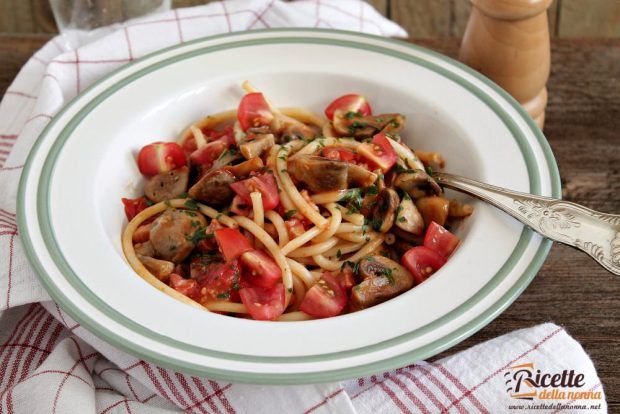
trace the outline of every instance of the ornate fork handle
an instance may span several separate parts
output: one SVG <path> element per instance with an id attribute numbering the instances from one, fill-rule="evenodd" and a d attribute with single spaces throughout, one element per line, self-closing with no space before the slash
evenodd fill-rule
<path id="1" fill-rule="evenodd" d="M 495 206 L 547 238 L 575 247 L 587 253 L 612 273 L 620 276 L 620 215 L 600 213 L 577 204 L 556 199 L 517 192 L 483 183 L 463 177 L 445 173 L 437 173 L 433 176 L 440 185 L 471 195 Z"/>

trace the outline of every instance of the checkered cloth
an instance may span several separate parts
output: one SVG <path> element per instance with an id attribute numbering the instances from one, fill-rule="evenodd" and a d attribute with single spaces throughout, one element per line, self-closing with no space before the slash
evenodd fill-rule
<path id="1" fill-rule="evenodd" d="M 15 220 L 17 185 L 25 159 L 39 133 L 64 104 L 92 82 L 114 69 L 151 51 L 210 34 L 268 27 L 324 27 L 354 30 L 386 36 L 407 36 L 402 28 L 380 16 L 371 6 L 356 0 L 310 0 L 287 3 L 276 0 L 232 0 L 189 9 L 180 9 L 104 29 L 96 41 L 79 33 L 54 38 L 30 59 L 6 93 L 0 107 L 0 312 L 0 413 L 115 413 L 153 413 L 183 410 L 199 413 L 277 413 L 311 413 L 456 412 L 461 413 L 509 411 L 509 406 L 529 401 L 510 399 L 506 379 L 514 365 L 533 363 L 536 369 L 553 373 L 571 369 L 584 374 L 585 384 L 580 390 L 603 391 L 592 363 L 579 344 L 559 326 L 546 324 L 509 334 L 431 364 L 422 362 L 397 370 L 344 382 L 304 386 L 263 386 L 224 383 L 174 372 L 135 358 L 101 341 L 66 315 L 49 297 L 37 280 L 24 255 Z M 582 412 L 607 412 L 603 395 L 599 400 L 585 401 L 601 405 L 601 409 Z"/>

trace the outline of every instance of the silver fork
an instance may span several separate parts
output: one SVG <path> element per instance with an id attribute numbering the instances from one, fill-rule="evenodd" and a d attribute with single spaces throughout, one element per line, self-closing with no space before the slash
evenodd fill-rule
<path id="1" fill-rule="evenodd" d="M 620 275 L 620 215 L 601 213 L 577 204 L 557 199 L 518 192 L 494 186 L 463 177 L 445 173 L 436 173 L 432 176 L 442 186 L 471 195 L 498 208 L 545 237 L 577 248 L 587 253 L 605 268 L 614 274 Z"/>

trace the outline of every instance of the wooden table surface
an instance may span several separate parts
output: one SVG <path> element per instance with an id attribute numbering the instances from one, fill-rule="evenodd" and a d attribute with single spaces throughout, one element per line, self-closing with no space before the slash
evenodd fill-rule
<path id="1" fill-rule="evenodd" d="M 546 125 L 544 130 L 558 162 L 562 179 L 564 198 L 604 212 L 620 213 L 620 67 L 620 40 L 591 40 L 559 39 L 553 41 L 551 75 L 548 83 L 549 97 Z M 601 268 L 589 257 L 563 245 L 555 244 L 540 272 L 521 297 L 496 319 L 483 329 L 436 359 L 514 330 L 550 321 L 565 327 L 572 336 L 578 340 L 592 357 L 606 391 L 610 412 L 620 408 L 620 277 L 614 276 Z M 0 97 L 23 64 L 49 37 L 45 35 L 0 35 Z M 412 41 L 454 57 L 458 52 L 459 39 L 448 38 Z"/>

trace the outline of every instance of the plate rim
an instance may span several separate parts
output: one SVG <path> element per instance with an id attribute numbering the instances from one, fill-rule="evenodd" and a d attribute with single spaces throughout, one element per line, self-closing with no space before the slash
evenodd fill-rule
<path id="1" fill-rule="evenodd" d="M 32 149 L 21 175 L 18 198 L 18 224 L 28 259 L 37 271 L 37 275 L 50 294 L 68 314 L 102 339 L 131 353 L 170 368 L 210 376 L 214 378 L 245 382 L 282 383 L 305 383 L 347 378 L 403 365 L 415 359 L 422 359 L 446 349 L 482 328 L 514 301 L 529 284 L 546 258 L 551 242 L 543 239 L 536 253 L 523 273 L 502 297 L 468 322 L 446 335 L 426 345 L 393 357 L 360 366 L 327 371 L 297 373 L 293 374 L 258 374 L 239 371 L 228 371 L 193 365 L 166 355 L 141 351 L 142 345 L 124 342 L 122 338 L 114 339 L 115 334 L 75 309 L 70 300 L 56 289 L 52 280 L 42 267 L 33 262 L 38 262 L 25 222 L 25 186 L 36 150 L 51 128 L 82 96 L 95 87 L 128 67 L 172 50 L 181 48 L 190 44 L 228 37 L 232 38 L 249 32 L 235 32 L 235 33 L 204 37 L 153 52 L 129 64 L 119 67 L 87 88 L 69 102 L 65 106 L 43 130 Z M 429 54 L 478 78 L 507 101 L 526 122 L 540 145 L 548 167 L 553 195 L 559 197 L 559 174 L 556 163 L 547 141 L 533 121 L 515 100 L 488 79 L 457 61 L 433 51 L 406 42 L 353 32 L 325 29 L 294 29 L 283 28 L 252 31 L 256 33 L 291 32 L 306 32 L 311 38 L 314 33 L 331 33 L 390 42 Z M 70 118 L 53 143 L 52 148 L 56 147 L 66 129 L 83 111 L 109 91 L 113 92 L 127 83 L 128 78 L 141 77 L 144 71 L 149 72 L 161 66 L 164 62 L 188 55 L 193 55 L 209 48 L 220 47 L 229 48 L 232 42 L 228 42 L 221 45 L 213 45 L 160 60 L 120 79 L 83 105 L 77 114 Z M 475 295 L 449 313 L 427 325 L 435 324 L 455 312 L 460 315 L 465 311 L 459 309 L 473 300 Z M 397 337 L 370 346 L 328 354 L 334 355 L 361 350 L 394 341 Z M 531 240 L 532 231 L 523 229 L 515 252 L 527 234 L 526 246 Z M 279 363 L 284 363 L 281 357 L 259 357 L 243 356 L 254 362 L 274 358 Z M 283 42 L 287 37 L 277 36 L 254 40 L 260 43 L 273 39 Z M 347 41 L 314 37 L 325 43 L 334 44 Z M 311 359 L 316 356 L 288 357 L 296 362 L 303 358 Z M 360 40 L 359 45 L 371 46 L 380 49 L 380 46 L 371 45 Z M 46 212 L 37 204 L 38 216 Z M 253 44 L 252 40 L 245 40 L 238 43 Z M 476 295 L 491 283 L 496 274 Z M 424 329 L 426 325 L 407 334 Z M 405 53 L 392 50 L 391 52 L 405 55 Z M 222 354 L 216 350 L 209 353 Z M 37 200 L 40 190 L 40 185 L 37 191 Z M 48 157 L 43 164 L 48 165 Z M 462 78 L 460 84 L 464 87 Z"/>

